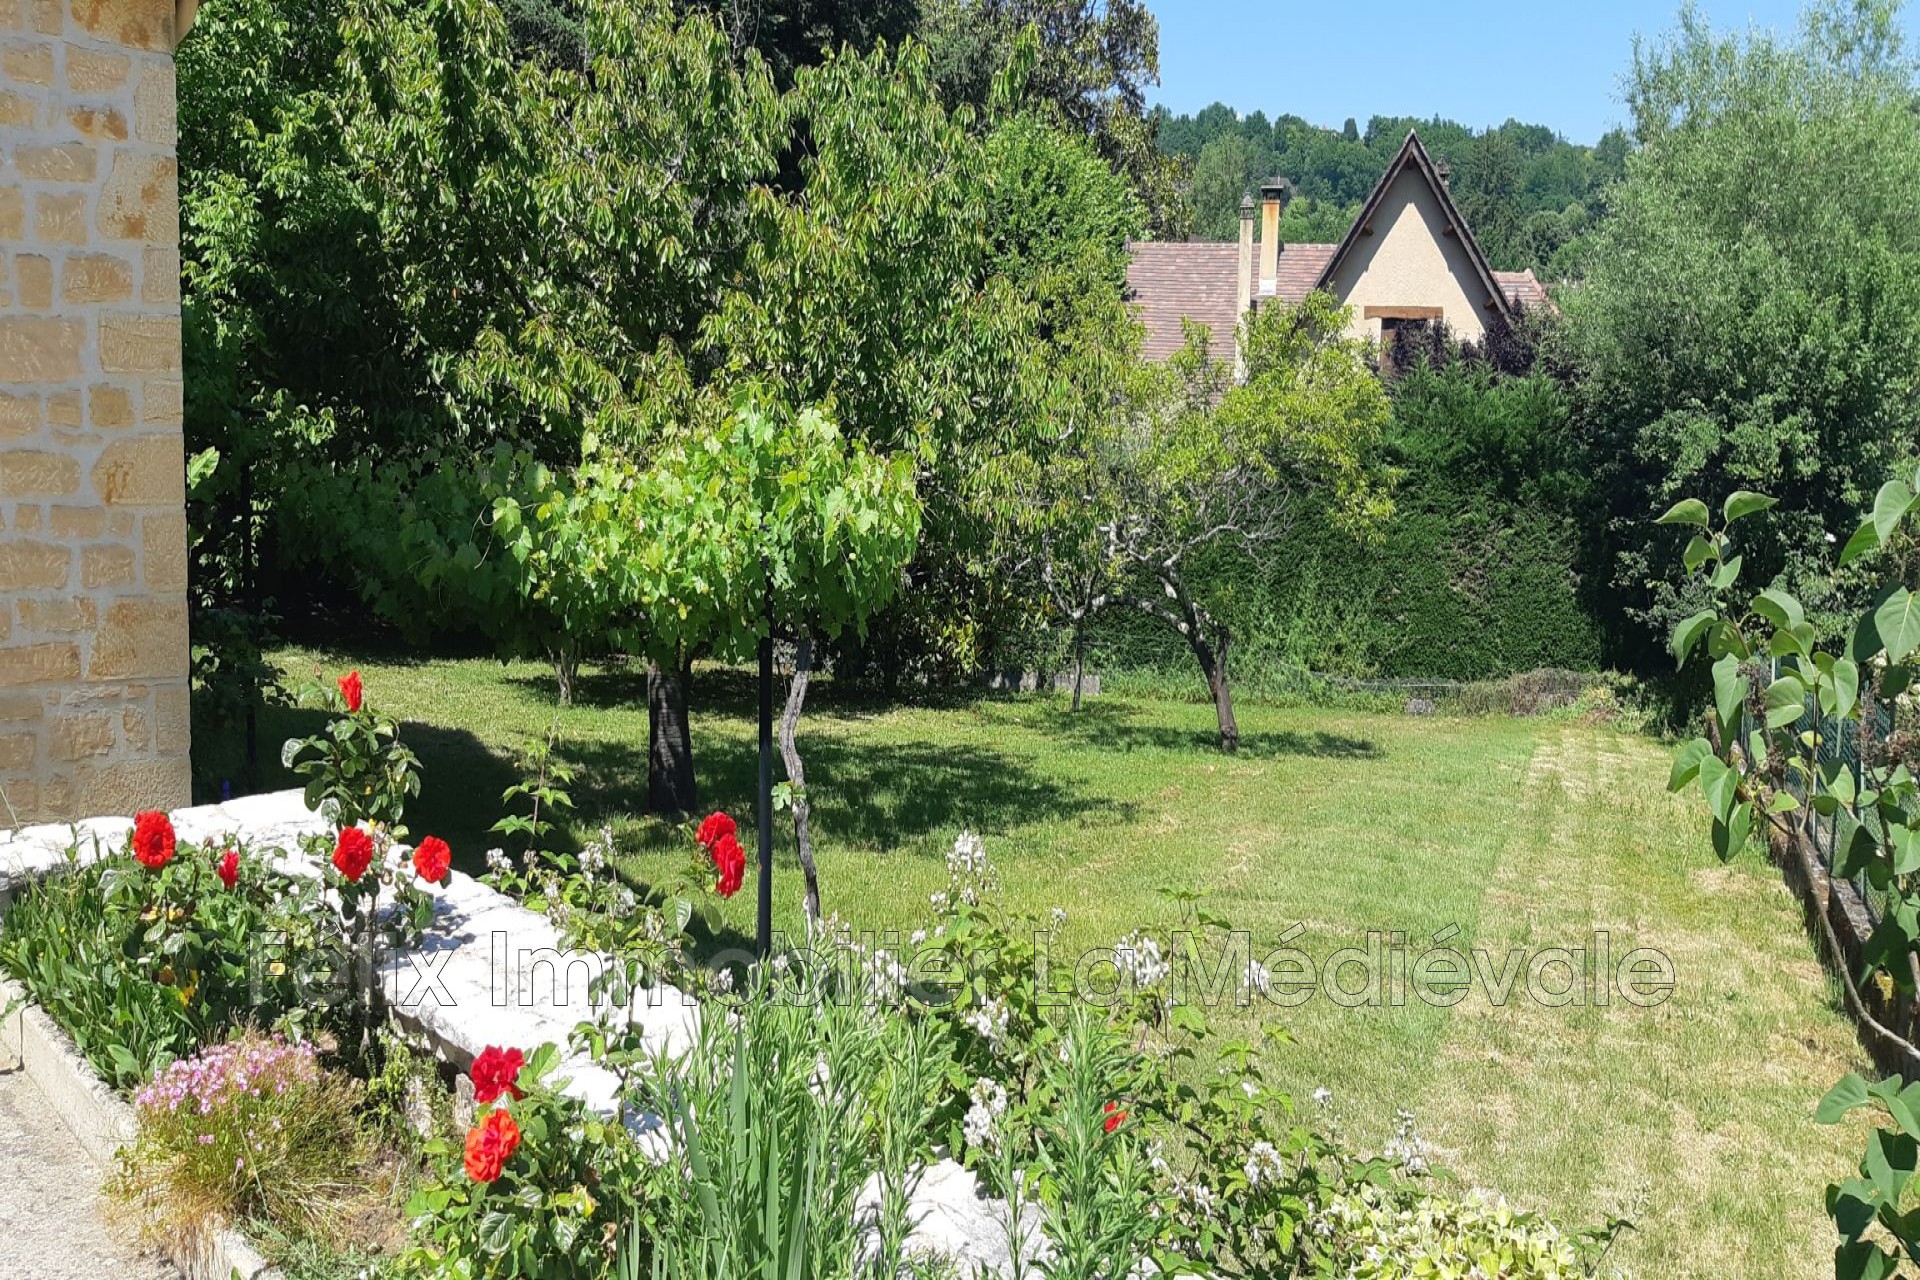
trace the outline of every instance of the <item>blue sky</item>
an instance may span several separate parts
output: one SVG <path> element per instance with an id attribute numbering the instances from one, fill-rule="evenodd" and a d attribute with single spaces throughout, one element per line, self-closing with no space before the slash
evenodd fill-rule
<path id="1" fill-rule="evenodd" d="M 1371 114 L 1449 117 L 1478 129 L 1511 118 L 1552 127 L 1576 142 L 1590 143 L 1626 117 L 1618 89 L 1636 31 L 1653 36 L 1672 28 L 1678 0 L 1441 0 L 1437 3 L 1335 4 L 1322 0 L 1149 0 L 1160 26 L 1161 85 L 1151 98 L 1179 114 L 1222 100 L 1244 112 L 1293 113 L 1336 129 L 1351 115 L 1362 125 Z M 1745 28 L 1750 22 L 1790 33 L 1797 25 L 1798 0 L 1701 0 L 1700 7 L 1717 28 Z M 1910 37 L 1916 25 L 1911 10 L 1905 18 Z"/>

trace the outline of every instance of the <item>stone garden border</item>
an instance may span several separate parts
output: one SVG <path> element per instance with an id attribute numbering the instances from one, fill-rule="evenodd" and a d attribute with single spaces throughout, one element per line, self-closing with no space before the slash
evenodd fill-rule
<path id="1" fill-rule="evenodd" d="M 0 1010 L 19 1003 L 0 1023 L 0 1047 L 18 1062 L 45 1102 L 73 1134 L 84 1152 L 104 1176 L 112 1170 L 115 1152 L 135 1134 L 134 1110 L 99 1078 L 65 1034 L 39 1006 L 26 1002 L 23 990 L 9 979 L 0 978 Z M 239 1232 L 224 1227 L 198 1232 L 162 1250 L 185 1280 L 285 1280 Z"/>

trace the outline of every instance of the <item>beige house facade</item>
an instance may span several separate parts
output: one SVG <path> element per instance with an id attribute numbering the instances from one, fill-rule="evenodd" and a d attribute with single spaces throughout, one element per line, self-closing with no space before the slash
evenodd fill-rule
<path id="1" fill-rule="evenodd" d="M 1250 197 L 1242 204 L 1240 243 L 1137 243 L 1130 247 L 1129 287 L 1147 328 L 1146 352 L 1150 358 L 1165 359 L 1184 345 L 1183 320 L 1207 326 L 1215 358 L 1233 358 L 1239 322 L 1250 312 L 1275 301 L 1298 302 L 1315 289 L 1325 290 L 1350 308 L 1353 336 L 1385 343 L 1400 327 L 1443 321 L 1455 336 L 1477 342 L 1493 315 L 1511 316 L 1524 307 L 1549 304 L 1545 290 L 1531 272 L 1493 272 L 1452 198 L 1445 172 L 1411 132 L 1339 244 L 1282 244 L 1277 230 L 1292 190 L 1283 178 L 1264 184 L 1258 207 Z"/>
<path id="2" fill-rule="evenodd" d="M 189 670 L 175 78 L 172 50 L 190 12 L 176 15 L 174 0 L 0 0 L 0 236 L 6 255 L 0 282 L 0 830 L 81 816 L 177 806 L 189 802 Z"/>

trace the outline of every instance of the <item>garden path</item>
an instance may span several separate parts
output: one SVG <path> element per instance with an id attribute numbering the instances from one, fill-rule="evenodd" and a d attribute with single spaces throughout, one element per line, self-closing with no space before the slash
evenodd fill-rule
<path id="1" fill-rule="evenodd" d="M 23 1069 L 0 1067 L 0 1224 L 0 1275 L 14 1280 L 178 1280 L 178 1273 L 155 1257 L 141 1253 L 127 1237 L 106 1225 L 97 1169 L 59 1117 L 49 1110 Z"/>

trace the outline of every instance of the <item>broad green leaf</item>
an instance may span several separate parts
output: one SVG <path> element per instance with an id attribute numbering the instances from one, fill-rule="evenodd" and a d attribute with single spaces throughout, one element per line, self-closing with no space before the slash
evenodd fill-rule
<path id="1" fill-rule="evenodd" d="M 1794 723 L 1805 714 L 1806 686 L 1796 675 L 1783 675 L 1768 687 L 1765 694 L 1768 727 L 1778 729 Z"/>
<path id="2" fill-rule="evenodd" d="M 1713 546 L 1705 537 L 1695 535 L 1689 542 L 1683 554 L 1683 563 L 1688 572 L 1695 571 L 1715 554 Z"/>
<path id="3" fill-rule="evenodd" d="M 1880 540 L 1875 524 L 1869 519 L 1860 526 L 1845 545 L 1838 560 L 1839 567 L 1844 567 L 1860 557 L 1880 547 Z"/>
<path id="4" fill-rule="evenodd" d="M 1792 628 L 1804 620 L 1804 609 L 1795 597 L 1776 588 L 1769 588 L 1760 592 L 1752 602 L 1752 610 L 1779 628 Z"/>
<path id="5" fill-rule="evenodd" d="M 1699 761 L 1698 778 L 1711 810 L 1717 822 L 1727 821 L 1737 800 L 1739 774 L 1716 756 L 1709 756 Z"/>
<path id="6" fill-rule="evenodd" d="M 1872 516 L 1872 522 L 1881 543 L 1886 543 L 1914 503 L 1914 493 L 1903 480 L 1894 479 L 1886 482 L 1876 495 Z"/>
<path id="7" fill-rule="evenodd" d="M 1920 644 L 1920 600 L 1902 586 L 1894 592 L 1873 614 L 1874 623 L 1890 662 L 1898 663 Z"/>
<path id="8" fill-rule="evenodd" d="M 1677 503 L 1655 521 L 1656 524 L 1685 524 L 1706 527 L 1710 524 L 1710 513 L 1705 503 L 1698 499 L 1688 498 Z"/>
<path id="9" fill-rule="evenodd" d="M 1703 760 L 1712 756 L 1712 747 L 1707 739 L 1697 737 L 1682 745 L 1675 754 L 1670 773 L 1669 790 L 1675 792 L 1682 790 L 1697 777 Z"/>
<path id="10" fill-rule="evenodd" d="M 1740 659 L 1730 653 L 1717 660 L 1713 667 L 1716 708 L 1724 736 L 1738 733 L 1739 717 L 1746 697 L 1750 689 L 1750 681 L 1742 675 Z"/>
<path id="11" fill-rule="evenodd" d="M 1703 610 L 1687 618 L 1677 625 L 1672 636 L 1671 647 L 1676 657 L 1678 665 L 1684 665 L 1688 656 L 1706 630 L 1715 620 L 1716 614 L 1710 610 Z"/>
<path id="12" fill-rule="evenodd" d="M 1777 499 L 1770 496 L 1743 490 L 1739 490 L 1729 495 L 1723 506 L 1723 515 L 1725 522 L 1729 524 L 1748 515 L 1763 511 L 1777 504 Z"/>
<path id="13" fill-rule="evenodd" d="M 1743 565 L 1743 556 L 1735 555 L 1723 561 L 1708 577 L 1708 584 L 1715 590 L 1725 589 L 1730 586 L 1737 580 Z"/>

